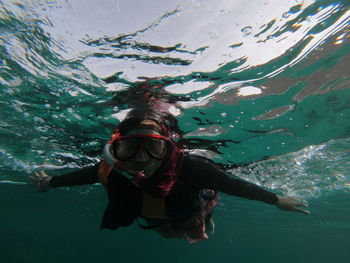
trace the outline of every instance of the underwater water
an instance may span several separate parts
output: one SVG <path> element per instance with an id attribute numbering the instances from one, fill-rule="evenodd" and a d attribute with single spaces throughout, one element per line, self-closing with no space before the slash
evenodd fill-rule
<path id="1" fill-rule="evenodd" d="M 350 2 L 322 0 L 248 1 L 170 0 L 164 1 L 110 0 L 60 1 L 0 0 L 0 262 L 151 262 L 155 261 L 174 262 L 347 262 L 350 255 L 350 192 Z M 227 171 L 279 194 L 298 197 L 309 202 L 310 215 L 284 212 L 265 204 L 223 195 L 214 216 L 217 231 L 209 240 L 192 245 L 183 240 L 166 240 L 151 231 L 142 230 L 135 225 L 114 231 L 99 231 L 99 225 L 107 198 L 101 185 L 60 188 L 40 194 L 26 185 L 28 175 L 40 169 L 55 175 L 94 164 L 100 160 L 103 146 L 122 117 L 145 96 L 152 98 L 177 117 L 187 150 L 202 154 L 224 165 L 241 164 L 246 166 Z"/>

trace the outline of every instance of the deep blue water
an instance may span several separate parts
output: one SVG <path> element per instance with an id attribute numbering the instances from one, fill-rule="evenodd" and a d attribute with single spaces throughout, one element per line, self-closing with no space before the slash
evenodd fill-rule
<path id="1" fill-rule="evenodd" d="M 350 14 L 348 1 L 279 1 L 275 0 L 261 1 L 136 1 L 116 0 L 91 1 L 5 1 L 0 1 L 0 253 L 1 262 L 136 262 L 140 261 L 189 262 L 347 262 L 349 242 L 350 134 L 350 50 L 349 46 Z M 229 172 L 280 194 L 295 196 L 308 201 L 311 215 L 288 213 L 267 205 L 224 195 L 215 214 L 216 232 L 209 240 L 191 245 L 182 240 L 166 240 L 149 231 L 139 229 L 136 225 L 116 231 L 100 231 L 98 227 L 106 202 L 106 195 L 100 185 L 55 189 L 41 194 L 26 186 L 27 178 L 33 171 L 44 169 L 53 176 L 96 163 L 101 156 L 103 144 L 108 140 L 113 129 L 130 108 L 135 107 L 143 96 L 150 96 L 177 117 L 185 139 L 187 149 L 197 154 L 203 154 L 223 164 L 253 164 Z"/>

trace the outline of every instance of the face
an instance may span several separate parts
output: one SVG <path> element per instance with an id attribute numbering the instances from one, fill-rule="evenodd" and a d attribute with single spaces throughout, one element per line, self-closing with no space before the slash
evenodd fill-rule
<path id="1" fill-rule="evenodd" d="M 131 158 L 124 162 L 126 166 L 133 171 L 142 172 L 146 176 L 150 176 L 161 166 L 162 160 L 154 158 L 151 154 L 148 153 L 146 147 L 152 147 L 152 141 L 143 142 L 140 143 L 141 147 L 139 147 L 138 140 L 134 140 L 137 146 L 137 153 Z M 151 129 L 136 129 L 129 132 L 126 136 L 133 135 L 157 135 L 158 133 Z M 121 152 L 130 150 L 130 146 L 126 143 L 123 145 L 121 142 L 119 151 Z M 154 145 L 157 147 L 161 147 L 161 145 Z"/>

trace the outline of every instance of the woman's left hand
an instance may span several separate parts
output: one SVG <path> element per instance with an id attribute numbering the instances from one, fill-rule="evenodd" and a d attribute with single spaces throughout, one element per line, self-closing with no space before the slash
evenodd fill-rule
<path id="1" fill-rule="evenodd" d="M 28 185 L 37 189 L 37 191 L 42 192 L 48 191 L 50 188 L 51 190 L 50 181 L 52 178 L 53 177 L 48 175 L 43 171 L 35 172 L 35 173 L 36 174 L 28 177 L 29 181 L 28 180 Z"/>
<path id="2" fill-rule="evenodd" d="M 298 212 L 306 214 L 310 214 L 310 211 L 307 210 L 302 208 L 307 208 L 308 206 L 307 202 L 294 197 L 282 196 L 277 195 L 278 200 L 276 204 L 275 204 L 278 208 L 282 210 Z"/>

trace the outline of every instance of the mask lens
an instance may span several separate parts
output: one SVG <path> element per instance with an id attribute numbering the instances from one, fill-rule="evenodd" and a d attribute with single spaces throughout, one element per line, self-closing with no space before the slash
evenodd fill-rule
<path id="1" fill-rule="evenodd" d="M 153 157 L 157 159 L 161 159 L 165 158 L 168 152 L 167 143 L 165 140 L 154 138 L 145 138 L 143 142 L 144 142 L 144 146 L 147 153 Z"/>
<path id="2" fill-rule="evenodd" d="M 138 149 L 138 139 L 134 138 L 127 138 L 115 142 L 115 149 L 114 147 L 115 154 L 117 158 L 118 159 L 122 161 L 127 160 L 133 157 L 137 153 Z"/>

